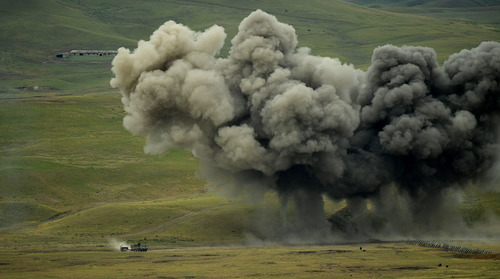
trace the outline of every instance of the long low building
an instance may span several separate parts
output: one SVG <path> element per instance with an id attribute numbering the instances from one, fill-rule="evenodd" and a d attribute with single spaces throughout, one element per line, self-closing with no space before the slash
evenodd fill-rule
<path id="1" fill-rule="evenodd" d="M 113 56 L 117 54 L 117 51 L 113 50 L 71 50 L 70 52 L 66 52 L 60 53 L 55 56 L 58 58 L 62 58 L 70 56 Z"/>

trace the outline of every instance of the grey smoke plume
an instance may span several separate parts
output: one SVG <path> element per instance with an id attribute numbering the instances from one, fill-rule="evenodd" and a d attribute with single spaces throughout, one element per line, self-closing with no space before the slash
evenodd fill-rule
<path id="1" fill-rule="evenodd" d="M 227 58 L 217 58 L 226 36 L 222 27 L 214 26 L 202 32 L 195 32 L 170 20 L 152 34 L 149 41 L 141 41 L 133 52 L 121 47 L 113 62 L 111 86 L 120 89 L 125 110 L 124 126 L 133 134 L 147 137 L 145 152 L 158 155 L 173 147 L 181 147 L 191 151 L 200 160 L 201 172 L 211 183 L 229 186 L 236 191 L 247 191 L 258 196 L 269 190 L 277 191 L 285 206 L 289 199 L 294 200 L 298 213 L 290 228 L 310 234 L 313 229 L 321 235 L 329 234 L 328 225 L 324 219 L 322 194 L 337 200 L 346 199 L 353 211 L 354 233 L 374 230 L 365 224 L 369 215 L 380 213 L 385 224 L 379 227 L 397 231 L 395 222 L 411 220 L 404 227 L 419 225 L 439 230 L 447 225 L 432 226 L 433 212 L 451 212 L 442 209 L 449 190 L 479 177 L 492 166 L 497 150 L 497 126 L 500 85 L 500 43 L 483 42 L 476 48 L 452 55 L 442 68 L 437 64 L 435 52 L 431 48 L 383 46 L 374 50 L 371 67 L 365 73 L 334 58 L 313 56 L 307 48 L 297 48 L 297 39 L 294 28 L 258 9 L 241 22 Z"/>

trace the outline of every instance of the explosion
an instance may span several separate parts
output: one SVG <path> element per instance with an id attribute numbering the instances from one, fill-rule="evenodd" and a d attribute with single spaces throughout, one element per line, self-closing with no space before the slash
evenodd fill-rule
<path id="1" fill-rule="evenodd" d="M 203 32 L 194 32 L 185 26 L 169 20 L 152 34 L 149 41 L 140 41 L 134 52 L 121 47 L 113 62 L 111 86 L 120 90 L 125 110 L 124 127 L 133 134 L 146 137 L 145 153 L 160 154 L 173 147 L 180 147 L 191 151 L 200 160 L 200 171 L 209 183 L 262 197 L 267 190 L 276 191 L 284 207 L 291 198 L 296 206 L 296 221 L 281 230 L 292 231 L 294 236 L 329 237 L 332 223 L 326 220 L 323 208 L 323 196 L 336 200 L 348 200 L 349 225 L 341 230 L 350 235 L 366 236 L 378 232 L 404 234 L 449 231 L 466 228 L 458 213 L 459 188 L 481 178 L 493 166 L 498 149 L 497 128 L 500 86 L 500 43 L 483 41 L 477 48 L 454 54 L 440 68 L 433 48 L 385 45 L 374 50 L 371 65 L 366 72 L 333 58 L 313 56 L 308 48 L 298 48 L 294 27 L 280 22 L 273 16 L 258 9 L 242 21 L 227 58 L 217 57 L 226 37 L 223 27 L 213 26 Z"/>

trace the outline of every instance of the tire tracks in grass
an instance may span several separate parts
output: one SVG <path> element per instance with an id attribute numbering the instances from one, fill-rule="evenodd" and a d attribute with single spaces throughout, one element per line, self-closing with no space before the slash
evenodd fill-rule
<path id="1" fill-rule="evenodd" d="M 220 206 L 216 206 L 202 209 L 203 210 L 194 211 L 176 218 L 169 220 L 168 221 L 153 227 L 148 228 L 141 231 L 136 232 L 123 235 L 121 236 L 124 237 L 128 237 L 147 234 L 157 231 L 167 229 L 179 223 L 207 212 L 224 206 L 226 205 L 218 205 Z"/>

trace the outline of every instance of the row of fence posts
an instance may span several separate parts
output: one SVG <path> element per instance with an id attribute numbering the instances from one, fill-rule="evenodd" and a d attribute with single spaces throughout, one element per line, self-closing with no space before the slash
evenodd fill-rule
<path id="1" fill-rule="evenodd" d="M 454 252 L 462 254 L 472 255 L 489 254 L 493 254 L 492 251 L 487 250 L 483 249 L 472 249 L 465 247 L 456 245 L 452 245 L 439 241 L 433 241 L 417 239 L 413 240 L 409 239 L 405 241 L 407 244 L 416 245 L 423 247 L 441 249 L 441 250 Z"/>

